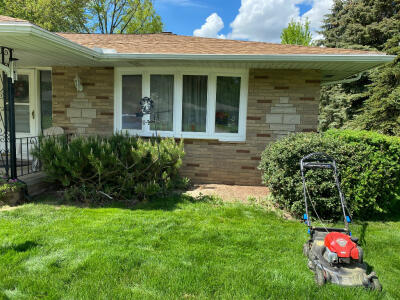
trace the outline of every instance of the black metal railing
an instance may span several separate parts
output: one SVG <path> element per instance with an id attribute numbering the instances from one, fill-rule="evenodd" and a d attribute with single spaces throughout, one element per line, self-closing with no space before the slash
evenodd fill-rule
<path id="1" fill-rule="evenodd" d="M 73 135 L 71 134 L 58 134 L 60 135 L 39 136 L 19 137 L 15 139 L 16 143 L 16 162 L 17 176 L 19 177 L 39 172 L 42 170 L 42 166 L 40 162 L 36 157 L 32 155 L 32 150 L 35 149 L 40 152 L 40 139 L 57 138 L 62 136 L 66 136 L 66 141 L 69 142 Z M 5 156 L 5 151 L 0 150 L 1 155 L 0 166 L 1 173 L 3 173 L 6 177 L 10 166 L 10 159 Z M 7 147 L 7 142 L 1 142 L 1 148 Z"/>

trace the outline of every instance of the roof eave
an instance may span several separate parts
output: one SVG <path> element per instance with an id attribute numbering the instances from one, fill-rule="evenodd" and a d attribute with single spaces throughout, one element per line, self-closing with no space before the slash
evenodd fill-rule
<path id="1" fill-rule="evenodd" d="M 159 53 L 155 54 L 151 53 L 102 53 L 78 44 L 63 37 L 55 33 L 50 32 L 30 23 L 18 22 L 11 22 L 9 23 L 0 23 L 0 34 L 8 34 L 13 35 L 18 34 L 19 36 L 30 35 L 47 41 L 51 43 L 56 47 L 63 47 L 72 53 L 89 59 L 98 62 L 105 62 L 137 60 L 177 60 L 190 61 L 194 60 L 201 61 L 212 61 L 251 62 L 348 62 L 358 63 L 384 64 L 392 61 L 397 57 L 392 55 L 378 54 L 373 53 L 369 54 L 351 54 L 337 55 L 315 54 L 298 54 L 294 55 L 286 54 L 263 55 L 241 54 L 168 54 Z"/>
<path id="2" fill-rule="evenodd" d="M 71 41 L 55 33 L 46 30 L 30 23 L 15 22 L 13 23 L 0 23 L 0 34 L 17 34 L 20 36 L 29 35 L 40 38 L 66 48 L 75 53 L 82 56 L 92 59 L 98 58 L 99 54 L 95 51 L 91 49 Z M 6 46 L 5 44 L 1 46 Z"/>
<path id="3" fill-rule="evenodd" d="M 215 61 L 241 61 L 246 62 L 250 61 L 267 62 L 271 61 L 294 62 L 358 62 L 385 63 L 393 61 L 397 56 L 381 54 L 355 55 L 337 55 L 315 54 L 298 54 L 294 55 L 278 54 L 271 55 L 233 54 L 163 54 L 141 53 L 118 53 L 116 54 L 101 54 L 100 59 L 104 61 L 131 60 L 180 60 L 192 60 Z"/>

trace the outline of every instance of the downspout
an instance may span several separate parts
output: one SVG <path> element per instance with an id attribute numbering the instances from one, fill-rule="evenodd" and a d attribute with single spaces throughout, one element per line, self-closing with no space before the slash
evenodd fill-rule
<path id="1" fill-rule="evenodd" d="M 323 86 L 329 85 L 340 84 L 347 83 L 351 83 L 359 80 L 365 72 L 361 72 L 355 77 L 350 78 L 342 80 L 335 81 L 331 82 L 322 83 Z"/>

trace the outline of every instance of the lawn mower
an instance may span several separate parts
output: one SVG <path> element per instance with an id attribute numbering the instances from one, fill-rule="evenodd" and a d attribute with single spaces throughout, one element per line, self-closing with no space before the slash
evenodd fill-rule
<path id="1" fill-rule="evenodd" d="M 341 189 L 335 160 L 326 154 L 322 153 L 311 153 L 301 159 L 300 165 L 303 187 L 305 209 L 305 213 L 303 219 L 307 226 L 310 237 L 309 241 L 304 244 L 303 249 L 303 253 L 308 259 L 308 266 L 315 274 L 315 280 L 318 285 L 323 285 L 328 282 L 344 286 L 363 286 L 370 289 L 377 290 L 382 290 L 381 285 L 374 271 L 367 275 L 367 266 L 363 261 L 363 250 L 358 244 L 358 238 L 352 237 L 349 227 L 349 223 L 351 223 L 351 216 Z M 316 217 L 320 220 L 320 224 L 324 224 L 317 213 L 316 206 L 311 197 L 307 187 L 305 173 L 311 169 L 327 169 L 332 170 L 335 183 L 339 195 L 341 208 L 344 219 L 344 228 L 329 228 L 324 225 L 321 227 L 315 227 L 311 225 L 311 218 L 309 212 L 309 207 L 310 203 Z"/>

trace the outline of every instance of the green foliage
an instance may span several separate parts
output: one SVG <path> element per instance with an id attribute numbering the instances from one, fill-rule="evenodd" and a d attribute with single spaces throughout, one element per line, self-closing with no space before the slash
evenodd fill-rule
<path id="1" fill-rule="evenodd" d="M 361 112 L 355 117 L 354 121 L 349 122 L 349 127 L 359 129 L 374 130 L 384 134 L 400 136 L 400 56 L 398 56 L 395 61 L 387 66 L 374 71 L 371 74 L 371 79 L 373 83 L 369 86 L 368 97 L 365 102 Z M 399 47 L 397 47 L 396 53 L 400 54 Z M 398 40 L 400 43 L 400 35 Z"/>
<path id="2" fill-rule="evenodd" d="M 96 32 L 112 34 L 113 33 L 133 33 L 137 34 L 162 32 L 163 26 L 161 18 L 155 11 L 152 0 L 97 0 L 91 1 L 77 0 L 4 0 L 0 2 L 0 14 L 22 19 L 26 20 L 47 30 L 55 32 L 85 32 L 89 33 Z"/>
<path id="3" fill-rule="evenodd" d="M 400 135 L 400 115 L 399 92 L 400 70 L 398 57 L 395 62 L 364 74 L 361 79 L 353 83 L 328 87 L 323 90 L 321 96 L 321 105 L 320 130 L 326 130 L 330 128 L 347 128 L 372 130 L 391 135 Z M 400 55 L 399 43 L 400 39 L 400 1 L 372 0 L 336 0 L 333 5 L 331 13 L 326 16 L 321 34 L 325 37 L 320 42 L 323 46 L 384 51 L 389 54 Z"/>
<path id="4" fill-rule="evenodd" d="M 281 34 L 281 43 L 284 44 L 290 44 L 307 46 L 311 45 L 312 37 L 311 31 L 310 28 L 310 22 L 307 18 L 304 23 L 301 21 L 295 21 L 293 18 L 289 23 L 287 28 L 284 28 Z"/>
<path id="5" fill-rule="evenodd" d="M 4 0 L 0 2 L 0 15 L 5 15 L 26 20 L 39 26 L 47 30 L 57 32 L 79 32 L 84 31 L 87 16 L 85 12 L 87 3 L 89 1 L 81 0 L 67 0 L 63 1 L 59 0 Z"/>
<path id="6" fill-rule="evenodd" d="M 13 180 L 13 179 L 8 180 L 4 178 L 1 178 L 0 181 L 0 205 L 5 202 L 7 194 L 11 192 L 13 192 L 20 191 L 23 187 L 24 189 L 25 185 L 17 180 Z"/>
<path id="7" fill-rule="evenodd" d="M 399 34 L 400 10 L 400 1 L 374 0 L 335 0 L 330 13 L 325 16 L 323 28 L 321 32 L 323 35 L 323 43 L 326 47 L 337 48 L 348 48 L 370 50 L 384 50 L 387 41 Z"/>
<path id="8" fill-rule="evenodd" d="M 88 9 L 92 19 L 92 26 L 90 26 L 90 31 L 105 33 L 109 34 L 116 33 L 130 33 L 137 34 L 162 32 L 163 26 L 160 16 L 155 12 L 152 0 L 95 0 L 89 2 Z"/>
<path id="9" fill-rule="evenodd" d="M 324 134 L 308 133 L 293 134 L 268 146 L 263 153 L 260 168 L 263 172 L 264 183 L 269 187 L 277 204 L 295 214 L 300 216 L 304 211 L 303 194 L 299 163 L 302 157 L 313 152 L 324 152 L 336 159 L 341 177 L 342 187 L 351 211 L 357 218 L 369 218 L 384 214 L 390 214 L 395 206 L 400 202 L 400 138 L 387 136 L 372 132 L 346 130 L 342 131 L 331 130 Z M 309 192 L 316 205 L 317 210 L 321 217 L 328 219 L 336 219 L 341 217 L 338 194 L 335 188 L 332 173 L 328 170 L 309 170 L 306 175 Z"/>
<path id="10" fill-rule="evenodd" d="M 39 148 L 34 149 L 33 154 L 42 162 L 44 170 L 51 181 L 60 183 L 69 190 L 66 196 L 87 202 L 105 202 L 121 200 L 130 200 L 134 198 L 144 199 L 173 188 L 178 180 L 179 184 L 178 170 L 182 163 L 181 159 L 184 155 L 182 142 L 178 144 L 172 139 L 164 139 L 159 141 L 154 139 L 148 140 L 118 134 L 110 137 L 76 137 L 68 142 L 67 137 L 41 138 Z"/>

